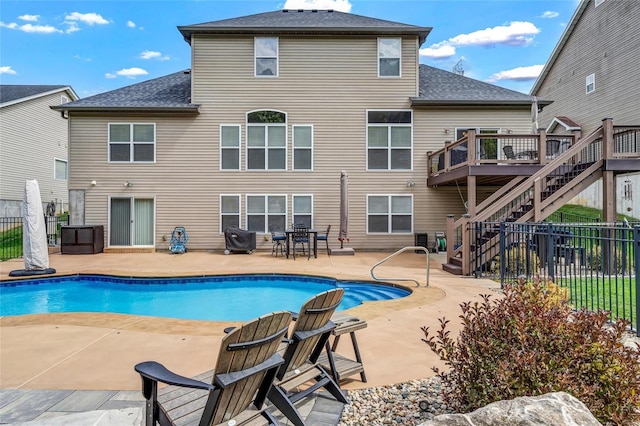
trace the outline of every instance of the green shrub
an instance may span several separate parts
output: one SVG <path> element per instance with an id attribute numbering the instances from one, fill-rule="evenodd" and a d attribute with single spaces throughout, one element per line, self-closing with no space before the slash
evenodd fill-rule
<path id="1" fill-rule="evenodd" d="M 566 297 L 552 286 L 537 279 L 531 283 L 520 282 L 505 286 L 504 297 L 493 299 L 488 295 L 483 296 L 483 302 L 462 303 L 462 328 L 458 338 L 454 340 L 447 329 L 449 321 L 444 318 L 440 319 L 440 328 L 433 336 L 427 327 L 422 327 L 425 337 L 423 341 L 450 367 L 445 371 L 434 370 L 445 385 L 444 398 L 452 408 L 461 412 L 467 412 L 499 400 L 511 399 L 520 396 L 535 396 L 550 392 L 565 391 L 580 399 L 602 423 L 611 422 L 624 425 L 640 418 L 640 351 L 622 345 L 621 338 L 629 323 L 621 319 L 611 324 L 607 312 L 574 311 L 566 302 Z"/>
<path id="2" fill-rule="evenodd" d="M 539 257 L 535 251 L 526 247 L 526 244 L 523 243 L 506 249 L 504 258 L 505 262 L 506 273 L 512 276 L 517 276 L 521 275 L 532 276 L 538 273 L 541 263 Z M 502 258 L 499 255 L 494 258 L 495 263 L 494 267 L 496 271 L 500 271 Z"/>
<path id="3" fill-rule="evenodd" d="M 592 270 L 603 271 L 603 266 L 602 251 L 601 246 L 594 246 L 588 251 L 587 258 L 587 264 Z M 624 257 L 622 255 L 621 250 L 618 246 L 615 251 L 615 272 L 618 273 L 622 272 L 623 268 L 623 261 Z M 627 272 L 633 270 L 634 266 L 632 251 L 628 249 L 626 256 L 626 260 L 625 264 Z"/>

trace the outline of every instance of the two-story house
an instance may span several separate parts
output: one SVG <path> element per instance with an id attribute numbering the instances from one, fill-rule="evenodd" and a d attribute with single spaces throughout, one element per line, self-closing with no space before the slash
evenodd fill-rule
<path id="1" fill-rule="evenodd" d="M 623 0 L 581 0 L 565 31 L 556 46 L 531 91 L 532 95 L 555 101 L 540 113 L 540 125 L 555 133 L 578 130 L 585 136 L 600 126 L 604 118 L 612 118 L 616 126 L 638 126 L 640 122 L 640 70 L 638 66 L 640 55 L 640 6 L 636 2 Z M 640 218 L 640 175 L 636 172 L 628 174 L 622 173 L 617 176 L 617 211 Z M 600 209 L 603 198 L 602 181 L 593 185 L 574 200 Z M 636 151 L 640 153 L 640 141 L 638 139 Z"/>
<path id="2" fill-rule="evenodd" d="M 456 187 L 427 188 L 427 152 L 440 149 L 446 141 L 454 141 L 469 128 L 482 132 L 530 133 L 532 96 L 516 92 L 419 64 L 419 50 L 431 29 L 328 10 L 283 10 L 230 19 L 177 27 L 192 51 L 191 69 L 108 92 L 55 108 L 68 114 L 70 125 L 70 195 L 72 224 L 105 225 L 107 250 L 167 249 L 173 227 L 184 226 L 190 235 L 189 249 L 222 250 L 225 246 L 223 230 L 231 224 L 257 232 L 259 248 L 272 248 L 267 236 L 270 225 L 281 231 L 292 223 L 305 222 L 320 230 L 339 221 L 341 170 L 349 174 L 349 246 L 358 249 L 392 249 L 413 244 L 415 232 L 443 231 L 447 213 L 464 213 L 464 200 Z M 337 235 L 330 235 L 330 245 L 335 247 Z"/>
<path id="3" fill-rule="evenodd" d="M 0 217 L 21 217 L 25 186 L 25 181 L 29 179 L 38 180 L 43 203 L 55 202 L 57 213 L 68 210 L 67 172 L 68 168 L 68 122 L 60 113 L 50 109 L 51 106 L 58 106 L 79 98 L 70 86 L 58 85 L 0 85 Z"/>

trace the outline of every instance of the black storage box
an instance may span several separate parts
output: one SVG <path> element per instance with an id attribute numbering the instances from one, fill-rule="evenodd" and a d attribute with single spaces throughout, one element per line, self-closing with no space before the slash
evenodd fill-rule
<path id="1" fill-rule="evenodd" d="M 232 226 L 226 228 L 224 232 L 225 236 L 225 241 L 226 247 L 225 254 L 229 254 L 232 252 L 248 252 L 250 255 L 256 248 L 256 231 L 251 231 L 243 230 L 237 227 L 230 227 Z"/>
<path id="2" fill-rule="evenodd" d="M 428 238 L 427 233 L 415 233 L 414 236 L 414 246 L 418 247 L 420 246 L 425 247 L 428 251 Z M 414 250 L 416 251 L 414 252 L 419 254 L 424 252 L 420 250 Z"/>
<path id="3" fill-rule="evenodd" d="M 61 227 L 61 254 L 94 254 L 103 252 L 104 248 L 104 226 L 100 225 L 93 225 L 91 226 L 65 226 Z"/>

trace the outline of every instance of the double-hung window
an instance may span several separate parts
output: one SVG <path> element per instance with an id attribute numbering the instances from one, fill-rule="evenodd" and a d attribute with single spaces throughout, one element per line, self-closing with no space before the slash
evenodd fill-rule
<path id="1" fill-rule="evenodd" d="M 595 91 L 595 74 L 591 74 L 586 77 L 586 92 L 587 94 L 591 93 Z"/>
<path id="2" fill-rule="evenodd" d="M 155 124 L 151 123 L 109 123 L 108 127 L 109 153 L 109 162 L 155 162 Z"/>
<path id="3" fill-rule="evenodd" d="M 293 170 L 312 170 L 313 158 L 313 127 L 309 125 L 292 125 L 293 143 Z"/>
<path id="4" fill-rule="evenodd" d="M 378 38 L 378 77 L 401 77 L 401 58 L 402 42 L 401 38 Z"/>
<path id="5" fill-rule="evenodd" d="M 412 170 L 412 111 L 367 111 L 367 170 Z"/>
<path id="6" fill-rule="evenodd" d="M 313 199 L 312 195 L 292 195 L 293 217 L 293 224 L 302 224 L 310 228 L 314 227 L 313 226 Z"/>
<path id="7" fill-rule="evenodd" d="M 240 195 L 234 195 L 220 194 L 220 221 L 221 227 L 220 232 L 222 233 L 227 227 L 231 226 L 240 227 Z"/>
<path id="8" fill-rule="evenodd" d="M 255 77 L 278 77 L 278 61 L 279 41 L 278 37 L 254 37 L 254 44 L 255 68 Z"/>
<path id="9" fill-rule="evenodd" d="M 57 180 L 67 180 L 68 172 L 68 164 L 66 160 L 64 160 L 56 158 L 55 160 L 54 169 L 54 179 Z"/>
<path id="10" fill-rule="evenodd" d="M 221 151 L 220 156 L 221 160 L 220 167 L 221 170 L 240 170 L 240 125 L 220 125 L 220 147 Z"/>
<path id="11" fill-rule="evenodd" d="M 286 114 L 278 111 L 255 111 L 247 114 L 247 151 L 246 166 L 247 170 L 286 170 L 287 145 L 286 132 L 287 134 L 286 118 Z"/>
<path id="12" fill-rule="evenodd" d="M 254 231 L 258 233 L 267 233 L 270 225 L 276 230 L 284 230 L 286 225 L 287 198 L 286 195 L 246 195 L 247 218 L 246 223 L 249 231 Z"/>
<path id="13" fill-rule="evenodd" d="M 367 233 L 407 234 L 412 232 L 413 216 L 413 199 L 411 195 L 367 195 Z"/>

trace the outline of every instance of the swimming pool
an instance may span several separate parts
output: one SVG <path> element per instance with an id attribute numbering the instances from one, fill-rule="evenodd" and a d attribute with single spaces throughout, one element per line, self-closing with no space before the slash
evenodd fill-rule
<path id="1" fill-rule="evenodd" d="M 82 274 L 70 276 L 6 281 L 0 282 L 0 315 L 5 316 L 32 314 L 71 312 L 103 312 L 197 320 L 224 321 L 245 321 L 275 310 L 289 310 L 297 312 L 305 301 L 323 291 L 337 287 L 345 289 L 345 294 L 338 310 L 344 310 L 358 305 L 365 301 L 386 300 L 408 296 L 410 291 L 403 288 L 369 282 L 345 281 L 322 277 L 297 275 L 263 274 L 165 278 L 137 278 Z"/>

